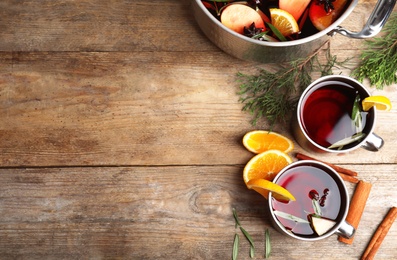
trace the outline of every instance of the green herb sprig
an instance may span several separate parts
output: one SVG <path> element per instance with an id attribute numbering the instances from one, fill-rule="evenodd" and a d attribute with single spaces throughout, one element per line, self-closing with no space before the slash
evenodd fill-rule
<path id="1" fill-rule="evenodd" d="M 361 103 L 361 98 L 359 94 L 357 94 L 354 101 L 352 111 L 352 113 L 351 117 L 353 122 L 353 129 L 354 129 L 356 133 L 358 133 L 362 132 L 363 128 L 363 121 L 361 113 L 362 112 Z"/>
<path id="2" fill-rule="evenodd" d="M 250 258 L 254 258 L 255 253 L 255 249 L 254 242 L 251 236 L 241 225 L 236 211 L 234 207 L 232 210 L 235 221 L 235 225 L 236 229 L 238 226 L 239 228 L 249 242 L 250 244 Z M 233 249 L 232 259 L 235 260 L 236 260 L 238 256 L 239 244 L 239 236 L 236 232 L 234 240 Z"/>
<path id="3" fill-rule="evenodd" d="M 362 109 L 361 102 L 361 98 L 359 94 L 357 94 L 354 101 L 351 115 L 352 123 L 352 130 L 356 133 L 351 136 L 349 136 L 332 144 L 332 145 L 327 148 L 331 149 L 335 149 L 339 150 L 343 149 L 346 145 L 359 141 L 364 138 L 366 134 L 362 132 L 363 128 L 363 121 L 361 113 L 363 111 Z"/>
<path id="4" fill-rule="evenodd" d="M 269 230 L 267 228 L 265 231 L 265 257 L 266 259 L 270 257 L 271 251 L 270 234 Z"/>
<path id="5" fill-rule="evenodd" d="M 312 199 L 312 202 L 314 213 L 316 216 L 320 216 L 322 215 L 322 211 L 319 203 L 317 199 Z"/>
<path id="6" fill-rule="evenodd" d="M 237 260 L 239 248 L 239 236 L 236 232 L 234 239 L 233 249 L 232 258 L 233 260 Z"/>
<path id="7" fill-rule="evenodd" d="M 323 45 L 314 53 L 307 58 L 289 62 L 286 66 L 282 66 L 278 71 L 274 72 L 265 69 L 261 69 L 257 75 L 249 75 L 241 73 L 237 73 L 237 81 L 240 83 L 239 100 L 244 104 L 243 111 L 249 111 L 253 116 L 252 124 L 256 125 L 258 120 L 263 117 L 267 119 L 271 126 L 279 122 L 288 122 L 292 114 L 291 112 L 295 107 L 300 95 L 303 91 L 312 81 L 312 73 L 318 72 L 323 76 L 332 74 L 332 68 L 342 64 L 347 61 L 338 62 L 336 56 L 330 54 L 329 40 Z M 325 56 L 326 60 L 325 64 L 319 61 L 319 55 L 325 45 L 329 45 L 325 50 Z"/>
<path id="8" fill-rule="evenodd" d="M 234 219 L 235 219 L 235 228 L 239 227 L 239 228 L 249 242 L 250 244 L 250 258 L 254 258 L 255 256 L 255 249 L 254 242 L 250 234 L 242 227 L 240 222 L 236 211 L 234 207 L 232 210 Z M 238 258 L 239 250 L 240 237 L 239 237 L 238 233 L 235 233 L 233 245 L 232 259 L 235 260 Z M 270 233 L 268 229 L 266 229 L 264 235 L 265 233 L 265 258 L 269 258 L 270 257 L 271 249 L 270 237 Z"/>
<path id="9" fill-rule="evenodd" d="M 387 86 L 397 83 L 397 13 L 392 13 L 381 32 L 382 36 L 373 38 L 369 40 L 365 40 L 364 43 L 366 49 L 362 51 L 360 58 L 361 62 L 359 63 L 358 67 L 353 70 L 351 75 L 360 81 L 362 81 L 367 78 L 370 82 L 371 86 L 374 86 L 378 89 L 382 89 Z"/>
<path id="10" fill-rule="evenodd" d="M 310 222 L 306 220 L 299 217 L 295 216 L 291 214 L 276 210 L 273 211 L 273 212 L 276 216 L 293 221 L 297 223 L 308 223 Z"/>
<path id="11" fill-rule="evenodd" d="M 356 142 L 364 138 L 366 135 L 367 134 L 361 132 L 345 138 L 336 142 L 327 148 L 332 149 L 342 149 L 344 145 L 345 146 L 354 142 Z"/>

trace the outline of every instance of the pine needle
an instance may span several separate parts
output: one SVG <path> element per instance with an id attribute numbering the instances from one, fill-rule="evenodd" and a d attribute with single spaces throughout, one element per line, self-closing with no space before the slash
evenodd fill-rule
<path id="1" fill-rule="evenodd" d="M 323 76 L 332 74 L 332 69 L 337 66 L 341 65 L 345 62 L 338 62 L 336 56 L 331 55 L 330 51 L 329 41 L 319 48 L 315 53 L 304 59 L 300 59 L 295 61 L 289 62 L 286 67 L 281 67 L 278 71 L 272 72 L 261 68 L 258 75 L 248 75 L 241 73 L 237 73 L 238 81 L 240 84 L 240 90 L 238 93 L 240 96 L 240 102 L 244 103 L 243 110 L 251 113 L 253 117 L 252 124 L 256 126 L 258 119 L 265 118 L 272 126 L 276 123 L 285 123 L 290 120 L 291 112 L 296 106 L 300 95 L 303 91 L 312 81 L 312 72 L 320 72 L 322 77 Z M 319 53 L 322 51 L 322 46 L 328 44 L 325 51 L 326 63 L 322 65 L 318 58 Z"/>
<path id="2" fill-rule="evenodd" d="M 366 49 L 362 51 L 360 58 L 361 61 L 358 67 L 353 70 L 352 74 L 357 80 L 362 81 L 367 78 L 370 82 L 371 86 L 374 86 L 378 89 L 382 89 L 387 86 L 397 83 L 397 13 L 392 13 L 382 31 L 382 36 L 371 39 L 364 42 Z"/>

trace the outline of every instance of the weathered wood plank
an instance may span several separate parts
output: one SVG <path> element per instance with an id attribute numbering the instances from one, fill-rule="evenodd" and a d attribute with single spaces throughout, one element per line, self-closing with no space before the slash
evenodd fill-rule
<path id="1" fill-rule="evenodd" d="M 0 13 L 2 18 L 0 24 L 2 39 L 0 46 L 0 51 L 187 51 L 193 46 L 197 47 L 203 51 L 213 51 L 218 48 L 213 46 L 202 36 L 200 31 L 195 29 L 195 23 L 190 10 L 190 0 L 177 1 L 173 0 L 159 1 L 128 0 L 124 1 L 94 1 L 90 0 L 74 1 L 67 0 L 57 1 L 46 0 L 38 2 L 29 0 L 19 1 L 8 0 L 0 2 Z"/>
<path id="2" fill-rule="evenodd" d="M 248 73 L 257 72 L 257 64 L 236 60 L 221 53 L 153 53 L 149 52 L 133 53 L 46 53 L 26 52 L 0 55 L 0 134 L 0 165 L 7 166 L 104 165 L 213 164 L 243 164 L 252 156 L 242 148 L 241 141 L 242 134 L 253 128 L 269 128 L 264 124 L 254 127 L 250 123 L 251 115 L 241 111 L 235 74 L 239 71 Z M 397 112 L 393 109 L 390 113 L 380 112 L 376 132 L 385 139 L 386 144 L 382 152 L 376 155 L 360 150 L 348 155 L 330 158 L 330 161 L 344 163 L 354 161 L 358 163 L 390 163 L 396 160 L 395 140 L 397 123 L 394 119 Z M 386 94 L 397 104 L 397 90 L 389 88 Z M 277 126 L 276 130 L 290 136 L 289 127 Z"/>
<path id="3" fill-rule="evenodd" d="M 261 196 L 252 191 L 247 190 L 242 180 L 240 167 L 219 166 L 215 167 L 124 167 L 78 168 L 0 169 L 0 181 L 2 185 L 0 192 L 0 254 L 3 259 L 68 259 L 72 258 L 89 259 L 113 259 L 117 258 L 140 259 L 230 259 L 235 229 L 231 208 L 236 208 L 243 226 L 253 237 L 257 245 L 257 255 L 260 259 L 263 254 L 263 230 L 270 228 L 272 239 L 272 259 L 293 259 L 303 255 L 313 258 L 332 259 L 357 259 L 363 251 L 372 234 L 389 207 L 397 204 L 397 194 L 393 186 L 394 174 L 397 169 L 395 165 L 382 165 L 376 175 L 366 166 L 348 165 L 352 169 L 358 171 L 360 177 L 373 183 L 373 188 L 353 245 L 347 246 L 338 242 L 335 236 L 319 242 L 308 243 L 286 238 L 272 228 L 262 205 L 265 201 Z M 394 243 L 397 238 L 397 226 L 394 224 L 378 255 L 378 259 L 392 259 L 397 257 Z M 249 245 L 241 235 L 241 259 L 248 259 Z M 348 183 L 348 188 L 351 193 L 354 187 Z M 332 252 L 324 248 L 335 248 Z"/>
<path id="4" fill-rule="evenodd" d="M 389 207 L 397 205 L 395 183 L 397 151 L 395 109 L 388 113 L 380 112 L 376 131 L 387 142 L 382 151 L 375 154 L 360 150 L 347 155 L 311 155 L 359 171 L 359 177 L 374 184 L 353 247 L 338 243 L 335 236 L 316 243 L 305 243 L 285 238 L 271 227 L 262 205 L 264 198 L 246 189 L 241 176 L 242 166 L 253 156 L 240 145 L 243 133 L 255 128 L 269 128 L 264 121 L 254 128 L 249 122 L 250 115 L 241 111 L 235 75 L 238 71 L 253 73 L 269 66 L 238 60 L 223 53 L 203 36 L 190 13 L 190 0 L 120 1 L 55 1 L 5 0 L 0 2 L 0 179 L 0 259 L 230 259 L 235 229 L 231 209 L 236 208 L 242 223 L 257 243 L 257 259 L 263 256 L 263 230 L 270 227 L 273 247 L 272 259 L 336 259 L 358 259 Z M 356 62 L 362 42 L 336 35 L 331 42 L 333 53 L 342 59 L 351 58 Z M 375 1 L 362 0 L 343 26 L 353 31 L 361 28 Z M 394 224 L 377 255 L 378 259 L 396 259 L 397 228 Z M 396 89 L 392 86 L 382 91 L 371 89 L 374 94 L 385 94 L 397 103 Z M 248 259 L 249 245 L 241 235 L 240 259 Z M 280 125 L 273 129 L 291 137 L 289 127 Z M 353 185 L 348 184 L 349 192 L 353 191 Z M 343 68 L 342 73 L 348 75 L 349 71 Z M 301 150 L 297 145 L 294 152 Z"/>
<path id="5" fill-rule="evenodd" d="M 167 164 L 213 163 L 214 152 L 219 153 L 219 143 L 235 146 L 235 136 L 227 131 L 239 131 L 238 126 L 249 125 L 249 121 L 241 111 L 233 81 L 222 72 L 228 70 L 231 58 L 224 59 L 220 62 L 215 62 L 219 55 L 186 54 L 152 53 L 143 52 L 134 54 L 122 53 L 52 53 L 13 53 L 11 60 L 7 54 L 1 66 L 0 84 L 1 114 L 0 126 L 1 136 L 2 165 L 111 164 L 150 164 L 155 161 Z M 210 150 L 202 151 L 203 145 L 209 145 Z M 81 159 L 73 162 L 70 156 Z M 218 81 L 218 76 L 223 76 L 223 82 Z M 230 141 L 225 142 L 225 134 Z M 110 158 L 106 163 L 102 158 Z M 197 157 L 198 150 L 203 154 Z M 235 72 L 229 72 L 232 77 Z"/>

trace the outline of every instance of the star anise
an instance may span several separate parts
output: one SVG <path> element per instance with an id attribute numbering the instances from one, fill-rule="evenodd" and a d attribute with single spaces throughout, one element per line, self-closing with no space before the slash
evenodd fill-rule
<path id="1" fill-rule="evenodd" d="M 324 4 L 324 9 L 326 13 L 328 13 L 335 9 L 334 5 L 332 4 L 337 0 L 317 0 L 317 4 L 320 5 Z"/>
<path id="2" fill-rule="evenodd" d="M 264 30 L 264 28 L 259 28 L 255 27 L 255 23 L 254 22 L 248 27 L 244 27 L 244 32 L 243 30 L 244 35 L 251 38 L 257 36 L 255 35 L 261 34 Z"/>

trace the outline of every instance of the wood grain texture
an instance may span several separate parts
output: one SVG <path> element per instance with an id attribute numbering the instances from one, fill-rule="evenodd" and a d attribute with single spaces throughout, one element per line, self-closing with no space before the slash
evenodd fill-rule
<path id="1" fill-rule="evenodd" d="M 101 1 L 85 0 L 79 1 L 63 0 L 57 1 L 45 0 L 38 3 L 30 0 L 16 1 L 6 0 L 0 3 L 1 16 L 0 25 L 2 29 L 2 39 L 0 50 L 5 51 L 106 51 L 126 51 L 130 52 L 149 51 L 189 51 L 192 45 L 204 51 L 215 51 L 216 47 L 208 44 L 206 39 L 200 35 L 201 31 L 194 29 L 195 23 L 190 11 L 190 1 L 183 0 L 163 1 L 159 0 L 149 1 L 140 0 L 108 1 Z"/>
<path id="2" fill-rule="evenodd" d="M 151 53 L 144 52 L 131 54 L 125 53 L 30 53 L 15 54 L 10 63 L 17 59 L 17 63 L 2 71 L 13 70 L 17 72 L 5 72 L 1 74 L 1 100 L 2 104 L 0 130 L 1 135 L 8 137 L 1 140 L 1 164 L 6 165 L 117 165 L 122 164 L 131 165 L 140 164 L 143 160 L 148 164 L 197 164 L 201 163 L 208 164 L 231 162 L 244 151 L 237 140 L 250 126 L 248 115 L 241 113 L 241 106 L 238 102 L 237 89 L 233 82 L 235 70 L 226 75 L 221 72 L 227 70 L 232 59 L 228 58 L 222 62 L 214 62 L 220 55 L 187 54 Z M 219 160 L 218 153 L 224 149 L 229 150 L 232 154 Z"/>
<path id="3" fill-rule="evenodd" d="M 245 163 L 254 155 L 242 148 L 241 139 L 248 130 L 269 128 L 263 120 L 256 126 L 251 125 L 251 114 L 241 111 L 236 72 L 255 73 L 262 68 L 270 69 L 274 66 L 238 60 L 222 52 L 203 35 L 192 17 L 189 0 L 152 0 L 96 1 L 88 0 L 24 1 L 2 0 L 0 6 L 0 259 L 230 259 L 235 229 L 231 208 L 236 208 L 243 226 L 257 242 L 256 259 L 263 259 L 264 229 L 270 228 L 272 240 L 272 259 L 358 259 L 389 207 L 396 206 L 397 134 L 396 110 L 379 113 L 375 132 L 384 138 L 386 144 L 379 153 L 371 153 L 361 149 L 341 156 L 307 153 L 296 144 L 293 153 L 298 152 L 357 171 L 359 178 L 374 184 L 352 247 L 338 242 L 336 236 L 315 243 L 305 243 L 286 238 L 272 229 L 263 206 L 264 198 L 246 188 L 241 176 Z M 351 57 L 352 65 L 357 64 L 362 42 L 335 35 L 331 42 L 332 51 L 341 60 Z M 352 15 L 341 24 L 351 30 L 359 30 L 365 22 L 376 1 L 360 0 Z M 397 226 L 393 225 L 377 255 L 377 259 L 396 259 Z M 372 94 L 386 95 L 397 104 L 397 91 L 394 85 L 382 90 L 369 88 Z M 249 259 L 249 244 L 241 234 L 240 259 Z M 277 125 L 274 130 L 292 138 L 289 125 Z M 342 68 L 336 74 L 350 75 L 348 69 Z M 347 183 L 349 191 L 354 191 L 354 184 Z"/>
<path id="4" fill-rule="evenodd" d="M 253 64 L 228 57 L 222 58 L 223 54 L 179 53 L 72 53 L 23 52 L 3 56 L 0 75 L 0 103 L 2 107 L 0 126 L 0 163 L 4 166 L 77 165 L 136 165 L 144 162 L 151 165 L 216 164 L 245 164 L 251 155 L 241 147 L 241 136 L 253 127 L 250 123 L 251 117 L 247 112 L 241 112 L 242 106 L 237 95 L 238 87 L 235 74 L 242 68 L 256 70 Z M 396 117 L 396 110 L 387 113 L 380 111 L 375 132 L 384 138 L 386 143 L 382 152 L 375 156 L 371 153 L 363 153 L 359 150 L 339 157 L 331 156 L 330 162 L 345 163 L 353 160 L 357 162 L 385 163 L 396 161 L 395 141 L 397 121 L 387 119 Z M 397 103 L 396 89 L 392 88 L 387 92 L 393 102 Z M 280 126 L 278 130 L 291 137 L 288 126 Z M 228 151 L 227 157 L 221 151 Z M 257 127 L 267 128 L 266 124 Z"/>
<path id="5" fill-rule="evenodd" d="M 337 241 L 337 235 L 319 242 L 303 242 L 286 238 L 272 228 L 263 205 L 266 201 L 261 196 L 247 189 L 242 181 L 242 168 L 230 166 L 204 167 L 189 166 L 171 167 L 108 167 L 17 169 L 0 169 L 0 182 L 8 184 L 0 190 L 1 205 L 0 252 L 2 256 L 15 257 L 19 259 L 59 258 L 102 259 L 214 259 L 229 259 L 231 254 L 235 229 L 231 209 L 235 207 L 242 225 L 252 235 L 257 247 L 258 260 L 263 255 L 264 229 L 270 228 L 272 240 L 272 259 L 298 259 L 301 255 L 321 257 L 323 259 L 358 259 L 372 235 L 388 206 L 397 203 L 396 192 L 390 188 L 390 173 L 396 172 L 396 166 L 382 166 L 375 178 L 372 172 L 365 166 L 354 166 L 359 173 L 373 183 L 373 190 L 358 228 L 353 246 L 348 246 Z M 395 244 L 397 237 L 397 226 L 393 226 L 379 252 L 378 259 L 392 259 L 396 257 Z M 248 259 L 249 243 L 241 238 L 240 259 Z M 347 184 L 350 194 L 354 189 L 353 184 Z M 325 249 L 333 248 L 332 252 Z"/>

